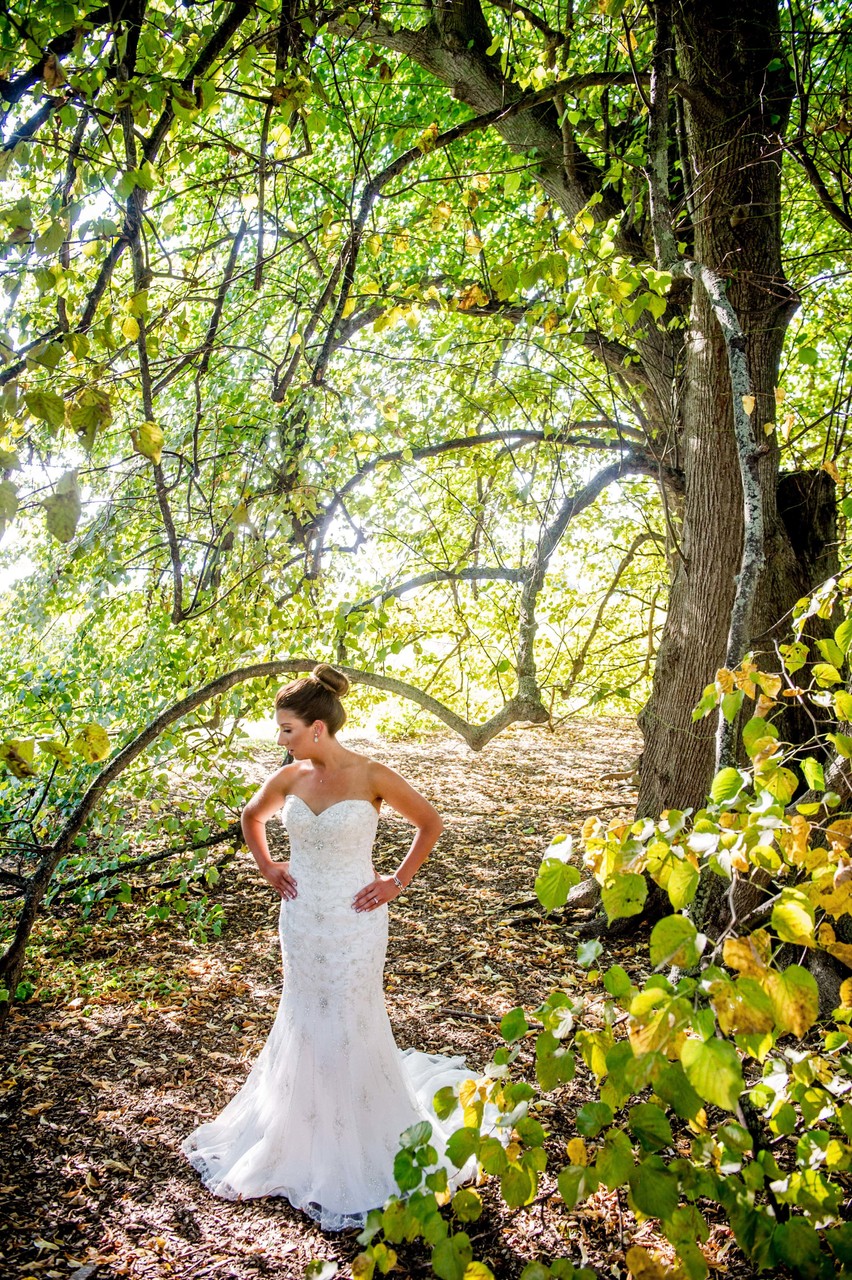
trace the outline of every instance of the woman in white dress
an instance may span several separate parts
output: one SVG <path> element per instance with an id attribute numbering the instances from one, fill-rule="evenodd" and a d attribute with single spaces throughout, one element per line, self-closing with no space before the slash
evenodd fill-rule
<path id="1" fill-rule="evenodd" d="M 212 1192 L 229 1200 L 280 1194 L 330 1231 L 363 1225 L 366 1213 L 397 1191 L 392 1165 L 402 1131 L 425 1118 L 433 1124 L 432 1142 L 441 1156 L 446 1136 L 431 1107 L 436 1090 L 467 1078 L 463 1060 L 396 1049 L 384 1003 L 382 980 L 388 929 L 387 905 L 408 887 L 440 836 L 444 824 L 433 806 L 394 771 L 344 747 L 335 737 L 346 716 L 340 699 L 349 688 L 345 675 L 324 664 L 283 688 L 275 696 L 279 741 L 294 759 L 265 782 L 242 812 L 244 839 L 265 878 L 281 897 L 280 928 L 284 975 L 283 995 L 270 1036 L 243 1088 L 215 1119 L 192 1132 L 181 1147 Z M 408 853 L 392 874 L 375 875 L 371 852 L 382 801 L 409 820 L 416 830 Z M 290 862 L 277 862 L 270 856 L 265 827 L 281 808 L 290 841 Z M 470 1170 L 452 1176 L 453 1186 Z"/>

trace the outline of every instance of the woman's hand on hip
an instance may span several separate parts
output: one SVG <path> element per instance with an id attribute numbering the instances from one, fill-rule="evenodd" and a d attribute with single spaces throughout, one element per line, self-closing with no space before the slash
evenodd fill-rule
<path id="1" fill-rule="evenodd" d="M 354 909 L 358 912 L 372 911 L 388 903 L 398 896 L 401 891 L 391 876 L 379 876 L 359 891 L 353 902 Z"/>
<path id="2" fill-rule="evenodd" d="M 288 900 L 297 898 L 297 883 L 290 873 L 289 868 L 289 863 L 279 862 L 271 862 L 263 871 L 264 877 L 283 899 Z"/>

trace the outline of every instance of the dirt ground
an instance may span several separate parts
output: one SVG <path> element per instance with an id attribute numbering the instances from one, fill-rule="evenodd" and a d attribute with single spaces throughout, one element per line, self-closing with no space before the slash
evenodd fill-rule
<path id="1" fill-rule="evenodd" d="M 90 983 L 50 999 L 50 984 L 14 1012 L 0 1047 L 0 1259 L 8 1276 L 72 1280 L 109 1280 L 113 1277 L 236 1280 L 301 1277 L 310 1259 L 331 1259 L 345 1278 L 360 1248 L 353 1234 L 326 1235 L 281 1199 L 227 1203 L 209 1195 L 177 1149 L 195 1124 L 216 1114 L 242 1083 L 267 1034 L 278 1002 L 277 901 L 245 851 L 225 871 L 213 894 L 225 909 L 223 936 L 198 943 L 172 925 L 152 927 L 134 906 L 75 941 L 71 919 L 54 928 L 76 973 L 98 963 L 111 979 L 92 995 Z M 386 982 L 388 1011 L 399 1046 L 464 1054 L 472 1069 L 481 1069 L 501 1042 L 496 1022 L 519 1002 L 531 1010 L 556 986 L 599 1002 L 601 990 L 577 964 L 573 920 L 548 920 L 533 899 L 533 884 L 540 857 L 554 833 L 577 833 L 588 815 L 629 816 L 635 797 L 630 780 L 602 777 L 626 769 L 638 746 L 633 725 L 607 720 L 577 722 L 558 732 L 515 727 L 477 756 L 453 738 L 394 744 L 350 736 L 346 743 L 396 767 L 434 802 L 446 818 L 446 832 L 412 888 L 393 904 Z M 489 1264 L 498 1280 L 515 1280 L 529 1259 L 566 1256 L 607 1276 L 625 1276 L 625 1249 L 635 1242 L 666 1252 L 650 1220 L 637 1225 L 617 1193 L 603 1191 L 569 1214 L 551 1194 L 554 1182 L 545 1174 L 536 1204 L 509 1212 L 487 1182 L 481 1189 L 486 1211 L 469 1229 L 476 1257 Z M 593 1084 L 582 1063 L 572 1084 L 552 1095 L 542 1120 L 551 1132 L 550 1169 L 562 1167 L 574 1110 L 593 1095 Z M 714 1275 L 750 1276 L 724 1222 L 715 1222 L 705 1250 Z M 386 812 L 379 823 L 377 869 L 393 867 L 409 842 L 410 827 Z M 625 937 L 605 943 L 599 967 L 617 962 L 636 972 L 645 939 L 639 926 Z M 430 1275 L 425 1251 L 401 1245 L 398 1275 Z M 259 749 L 252 766 L 258 778 L 279 763 L 279 753 Z"/>

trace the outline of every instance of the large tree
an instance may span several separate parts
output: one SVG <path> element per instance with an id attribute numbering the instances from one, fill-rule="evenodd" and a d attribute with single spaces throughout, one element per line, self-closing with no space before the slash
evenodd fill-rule
<path id="1" fill-rule="evenodd" d="M 476 748 L 514 720 L 555 720 L 580 702 L 641 690 L 653 667 L 641 772 L 643 813 L 702 800 L 717 751 L 713 726 L 691 716 L 706 680 L 759 644 L 825 568 L 818 544 L 798 536 L 803 502 L 778 501 L 779 464 L 830 461 L 842 437 L 819 426 L 795 442 L 777 430 L 782 348 L 797 298 L 782 263 L 782 163 L 789 152 L 805 176 L 786 235 L 803 261 L 816 210 L 843 226 L 843 149 L 825 142 L 833 103 L 841 103 L 842 15 L 832 15 L 832 44 L 820 44 L 820 13 L 780 25 L 778 4 L 566 4 L 456 3 L 319 7 L 293 0 L 203 6 L 116 0 L 107 5 L 29 4 L 0 14 L 5 114 L 2 282 L 9 302 L 3 339 L 0 517 L 38 572 L 10 604 L 31 645 L 11 693 L 10 806 L 26 825 L 25 847 L 54 842 L 80 781 L 73 772 L 45 804 L 32 751 L 66 764 L 68 740 L 93 755 L 79 722 L 102 722 L 125 741 L 173 699 L 232 667 L 322 653 L 438 714 Z M 257 705 L 249 697 L 221 704 L 214 725 Z M 56 666 L 64 643 L 75 674 Z"/>

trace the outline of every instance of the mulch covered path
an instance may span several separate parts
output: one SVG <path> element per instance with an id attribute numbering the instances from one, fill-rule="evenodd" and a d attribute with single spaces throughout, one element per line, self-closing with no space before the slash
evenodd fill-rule
<path id="1" fill-rule="evenodd" d="M 63 957 L 63 990 L 57 994 L 46 971 L 33 1000 L 15 1010 L 0 1045 L 0 1260 L 8 1276 L 92 1280 L 121 1276 L 224 1280 L 254 1277 L 300 1277 L 311 1258 L 336 1261 L 344 1278 L 360 1248 L 353 1235 L 325 1235 L 281 1199 L 227 1203 L 208 1195 L 176 1149 L 185 1133 L 220 1110 L 244 1079 L 268 1032 L 278 1001 L 277 901 L 244 850 L 213 891 L 228 919 L 221 938 L 193 943 L 177 925 L 151 926 L 134 905 L 81 938 L 71 917 L 41 927 L 54 933 L 53 955 Z M 346 743 L 396 767 L 438 806 L 448 828 L 413 888 L 392 906 L 386 1001 L 399 1046 L 464 1054 L 473 1069 L 482 1068 L 500 1042 L 496 1021 L 516 1003 L 532 1009 L 555 987 L 588 993 L 594 1019 L 602 991 L 577 964 L 572 922 L 548 920 L 533 900 L 533 883 L 542 852 L 556 832 L 577 833 L 587 815 L 629 816 L 635 797 L 629 780 L 601 780 L 601 775 L 626 769 L 638 746 L 634 727 L 625 721 L 576 722 L 557 733 L 515 727 L 477 756 L 453 738 L 394 744 L 350 736 Z M 660 1246 L 652 1221 L 637 1225 L 616 1193 L 601 1192 L 570 1215 L 546 1194 L 554 1184 L 545 1176 L 538 1204 L 510 1212 L 486 1183 L 483 1216 L 469 1227 L 475 1257 L 488 1263 L 499 1280 L 514 1280 L 530 1258 L 568 1256 L 608 1276 L 625 1276 L 625 1249 L 632 1243 Z M 541 1118 L 551 1132 L 550 1167 L 562 1168 L 574 1110 L 596 1094 L 582 1062 L 573 1083 L 550 1098 Z M 376 868 L 391 869 L 408 845 L 410 827 L 388 812 L 379 823 Z M 706 1254 L 716 1274 L 750 1275 L 722 1222 L 714 1224 Z M 640 928 L 604 946 L 600 968 L 617 961 L 636 973 L 646 953 Z M 424 1250 L 400 1245 L 399 1275 L 431 1275 Z M 279 754 L 260 749 L 251 767 L 259 779 L 279 762 Z"/>

